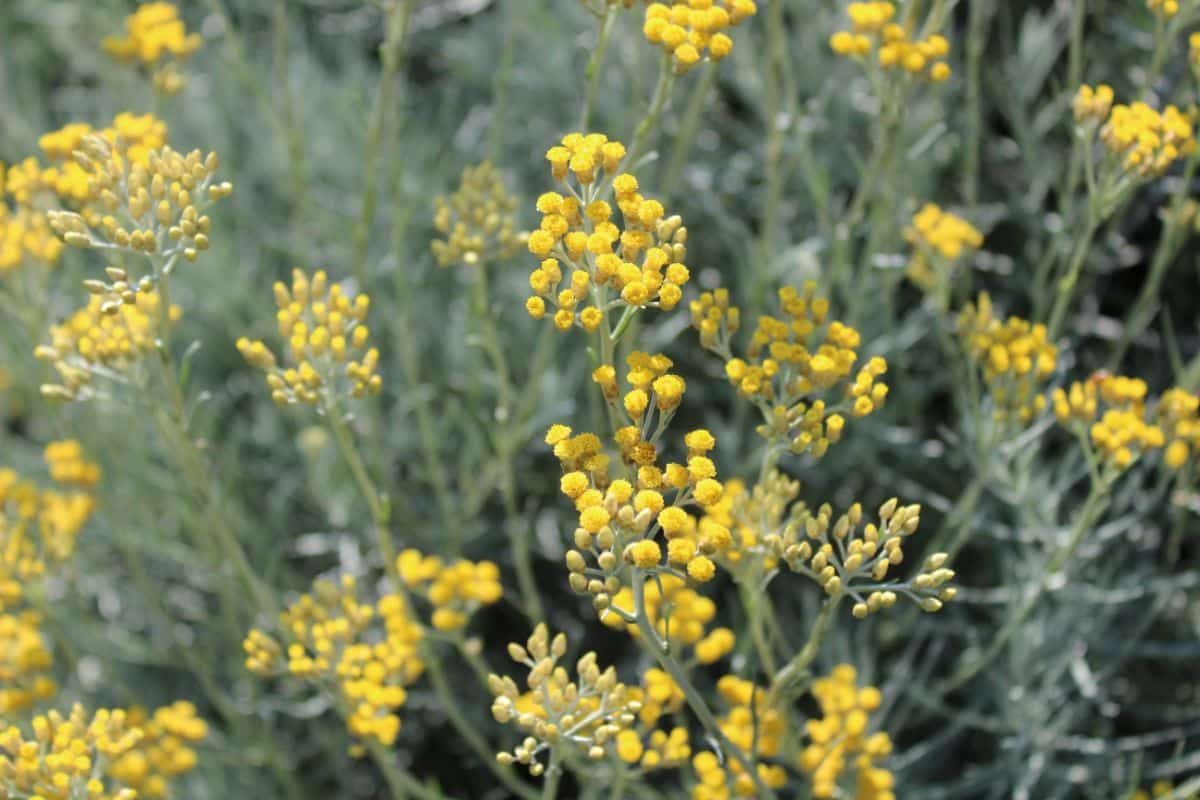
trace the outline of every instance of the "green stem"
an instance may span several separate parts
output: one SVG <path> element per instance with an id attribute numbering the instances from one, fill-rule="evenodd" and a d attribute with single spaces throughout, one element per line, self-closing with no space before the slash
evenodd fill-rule
<path id="1" fill-rule="evenodd" d="M 377 205 L 377 190 L 376 171 L 383 130 L 391 109 L 407 30 L 412 8 L 411 0 L 395 0 L 386 7 L 386 35 L 380 50 L 382 69 L 375 102 L 364 145 L 363 190 L 360 213 L 354 229 L 353 273 L 357 278 L 361 289 L 368 287 L 367 250 L 369 233 Z"/>
<path id="2" fill-rule="evenodd" d="M 966 119 L 963 150 L 963 187 L 964 199 L 968 206 L 973 207 L 979 203 L 979 178 L 983 122 L 982 99 L 982 60 L 994 5 L 990 0 L 970 0 L 968 15 L 968 29 L 966 45 L 965 91 L 966 95 Z M 1076 5 L 1082 7 L 1083 1 Z"/>
<path id="3" fill-rule="evenodd" d="M 725 734 L 700 693 L 695 687 L 659 635 L 646 610 L 645 599 L 646 572 L 634 568 L 632 580 L 632 591 L 637 626 L 640 634 L 639 640 L 661 666 L 672 678 L 683 694 L 688 705 L 700 720 L 706 731 L 720 746 L 727 756 L 740 765 L 753 780 L 759 792 L 758 798 L 775 798 L 773 790 L 764 783 L 753 763 Z M 773 695 L 768 695 L 769 708 Z"/>
<path id="4" fill-rule="evenodd" d="M 1076 239 L 1066 273 L 1062 278 L 1056 288 L 1055 300 L 1047 323 L 1048 337 L 1051 341 L 1057 338 L 1067 310 L 1074 295 L 1075 288 L 1083 268 L 1094 236 L 1099 226 L 1094 214 L 1089 210 L 1087 223 Z"/>
<path id="5" fill-rule="evenodd" d="M 767 66 L 764 83 L 764 115 L 767 128 L 764 173 L 766 175 L 757 262 L 753 270 L 750 291 L 751 306 L 757 309 L 765 308 L 771 258 L 774 251 L 779 207 L 784 185 L 784 172 L 780 167 L 785 129 L 780 120 L 783 91 L 782 84 L 787 73 L 786 52 L 786 29 L 782 2 L 772 2 L 769 7 L 766 24 L 767 40 Z"/>
<path id="6" fill-rule="evenodd" d="M 638 160 L 642 155 L 650 137 L 654 131 L 673 86 L 675 78 L 670 55 L 664 53 L 661 61 L 659 77 L 647 111 L 635 130 L 634 137 L 627 151 L 625 162 L 630 169 L 635 168 Z"/>
<path id="7" fill-rule="evenodd" d="M 492 99 L 486 152 L 489 161 L 494 164 L 500 161 L 505 124 L 504 112 L 509 108 L 509 91 L 515 56 L 517 42 L 516 27 L 517 19 L 521 17 L 517 8 L 511 4 L 507 4 L 505 14 L 506 14 L 503 45 L 498 65 L 492 82 Z"/>
<path id="8" fill-rule="evenodd" d="M 587 64 L 585 73 L 586 79 L 585 100 L 581 117 L 580 131 L 587 133 L 594 110 L 602 69 L 603 62 L 609 38 L 620 8 L 618 5 L 611 5 L 607 10 L 603 19 L 597 41 Z"/>
<path id="9" fill-rule="evenodd" d="M 809 636 L 804 646 L 775 676 L 768 696 L 771 702 L 777 701 L 783 693 L 788 691 L 806 675 L 808 669 L 815 660 L 836 611 L 845 594 L 839 593 L 826 599 L 810 630 Z"/>
<path id="10" fill-rule="evenodd" d="M 937 695 L 944 695 L 964 685 L 992 662 L 1015 633 L 1025 622 L 1057 573 L 1061 571 L 1073 555 L 1103 509 L 1109 486 L 1105 481 L 1093 481 L 1089 495 L 1080 511 L 1067 542 L 1060 547 L 1046 564 L 1045 572 L 1032 591 L 1027 593 L 1022 603 L 999 630 L 983 653 L 954 673 L 937 691 Z"/>
<path id="11" fill-rule="evenodd" d="M 302 219 L 307 205 L 308 183 L 302 132 L 296 121 L 293 95 L 288 67 L 289 34 L 287 12 L 287 0 L 276 0 L 274 19 L 275 76 L 281 102 L 280 123 L 286 138 L 287 157 L 291 187 L 291 195 L 298 216 Z"/>
<path id="12" fill-rule="evenodd" d="M 386 571 L 397 587 L 401 586 L 396 560 L 397 556 L 389 528 L 391 513 L 390 503 L 387 497 L 379 492 L 371 478 L 347 425 L 338 403 L 332 400 L 323 410 L 341 454 L 350 470 L 356 485 L 368 507 L 372 521 L 375 540 Z"/>
<path id="13" fill-rule="evenodd" d="M 707 63 L 700 70 L 701 74 L 693 88 L 682 117 L 671 148 L 671 154 L 662 177 L 657 183 L 665 201 L 673 196 L 688 158 L 698 130 L 701 117 L 716 77 L 718 65 L 714 63 Z"/>
<path id="14" fill-rule="evenodd" d="M 561 747 L 551 748 L 549 763 L 545 771 L 541 796 L 541 800 L 553 800 L 557 798 L 559 785 L 563 772 L 561 760 Z"/>

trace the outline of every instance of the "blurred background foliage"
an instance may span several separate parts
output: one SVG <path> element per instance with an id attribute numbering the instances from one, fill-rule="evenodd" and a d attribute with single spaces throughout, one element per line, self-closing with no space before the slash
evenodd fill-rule
<path id="1" fill-rule="evenodd" d="M 970 293 L 987 289 L 1002 309 L 1029 316 L 1037 301 L 1033 265 L 1064 242 L 1079 205 L 1062 193 L 1071 140 L 1070 99 L 1079 81 L 1112 83 L 1119 98 L 1147 90 L 1163 102 L 1191 103 L 1196 89 L 1179 41 L 1159 74 L 1150 75 L 1152 22 L 1141 3 L 1087 2 L 1081 61 L 1071 63 L 1072 2 L 957 2 L 949 30 L 955 76 L 905 107 L 899 166 L 870 225 L 847 233 L 839 221 L 873 141 L 876 101 L 857 67 L 831 54 L 826 39 L 843 21 L 843 3 L 774 0 L 738 31 L 732 57 L 679 79 L 641 182 L 689 225 L 689 262 L 699 287 L 729 286 L 748 319 L 769 308 L 775 287 L 819 277 L 836 236 L 873 237 L 856 284 L 835 298 L 834 314 L 861 327 L 866 355 L 886 355 L 892 392 L 883 413 L 859 421 L 826 459 L 786 461 L 808 503 L 875 505 L 894 494 L 924 505 L 923 531 L 947 521 L 972 532 L 957 563 L 963 598 L 936 617 L 899 613 L 837 628 L 817 667 L 849 660 L 882 689 L 901 798 L 1120 797 L 1153 777 L 1178 779 L 1200 770 L 1200 605 L 1195 494 L 1143 470 L 1128 476 L 1061 587 L 1054 585 L 1000 658 L 963 688 L 937 690 L 964 652 L 989 638 L 1032 585 L 1045 548 L 1065 535 L 1083 467 L 1070 442 L 1043 423 L 996 458 L 979 484 L 956 405 L 957 375 L 937 345 L 933 315 L 917 289 L 894 280 L 908 260 L 900 231 L 925 200 L 954 208 L 983 229 L 987 244 L 970 262 Z M 212 251 L 177 279 L 193 419 L 220 481 L 219 493 L 256 568 L 279 590 L 303 590 L 318 573 L 377 571 L 366 512 L 327 435 L 304 414 L 276 409 L 232 342 L 272 331 L 271 285 L 297 266 L 351 278 L 363 246 L 374 333 L 383 351 L 384 397 L 361 405 L 354 422 L 393 502 L 397 544 L 499 561 L 508 601 L 481 613 L 472 627 L 492 668 L 505 667 L 504 644 L 527 637 L 508 546 L 510 525 L 528 533 L 546 621 L 631 673 L 638 655 L 625 636 L 605 629 L 567 588 L 562 558 L 571 520 L 557 490 L 559 468 L 539 439 L 550 422 L 598 419 L 579 343 L 530 320 L 523 309 L 530 256 L 493 266 L 483 310 L 472 299 L 470 270 L 438 268 L 431 254 L 433 197 L 453 191 L 463 167 L 489 158 L 502 169 L 526 227 L 536 223 L 532 200 L 549 185 L 544 150 L 577 124 L 597 22 L 572 0 L 430 0 L 416 4 L 373 163 L 364 155 L 379 93 L 384 26 L 379 8 L 346 0 L 187 0 L 180 13 L 205 39 L 183 94 L 158 104 L 146 81 L 108 59 L 98 45 L 134 7 L 118 0 L 0 0 L 0 160 L 11 163 L 35 152 L 38 135 L 75 120 L 103 124 L 120 111 L 155 111 L 168 122 L 173 146 L 216 150 L 236 193 L 215 212 Z M 100 704 L 196 699 L 215 731 L 181 797 L 374 797 L 380 789 L 372 765 L 347 759 L 345 731 L 324 706 L 283 681 L 269 686 L 245 672 L 239 647 L 249 621 L 217 601 L 211 564 L 178 534 L 200 514 L 138 410 L 101 402 L 48 407 L 36 395 L 44 373 L 30 354 L 40 332 L 7 317 L 1 334 L 11 386 L 0 395 L 4 462 L 34 471 L 44 441 L 76 434 L 105 469 L 100 508 L 55 599 L 52 624 L 66 694 Z M 1158 389 L 1196 376 L 1198 263 L 1190 243 L 1175 257 L 1155 318 L 1117 365 L 1109 361 L 1161 235 L 1159 212 L 1179 177 L 1153 182 L 1097 238 L 1058 369 L 1075 380 L 1102 366 L 1120 367 Z M 679 312 L 650 319 L 641 345 L 667 351 L 689 383 L 681 421 L 713 429 L 722 477 L 756 471 L 753 422 Z M 504 797 L 449 727 L 437 699 L 420 684 L 412 689 L 396 753 L 450 797 Z M 593 128 L 627 141 L 653 87 L 658 55 L 641 40 L 639 14 L 623 14 L 609 46 Z M 481 349 L 480 313 L 492 315 L 527 403 L 497 419 L 495 377 Z M 770 590 L 797 648 L 820 601 L 814 588 L 780 579 Z M 57 320 L 81 301 L 86 259 L 68 252 L 37 320 Z M 488 718 L 489 701 L 449 650 L 446 667 L 494 749 L 509 743 Z M 714 584 L 722 621 L 738 628 L 732 586 Z M 369 181 L 377 195 L 364 240 L 357 230 Z M 511 458 L 497 459 L 497 426 L 515 437 Z M 1183 530 L 1183 547 L 1167 559 L 1166 531 Z M 754 660 L 740 650 L 734 668 L 753 675 Z"/>

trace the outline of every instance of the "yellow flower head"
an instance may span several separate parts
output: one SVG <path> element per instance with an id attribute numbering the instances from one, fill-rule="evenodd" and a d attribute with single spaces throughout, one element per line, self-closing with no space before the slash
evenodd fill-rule
<path id="1" fill-rule="evenodd" d="M 379 351 L 370 346 L 368 329 L 365 322 L 371 300 L 366 294 L 350 295 L 338 283 L 331 284 L 325 271 L 318 271 L 311 276 L 296 268 L 290 287 L 281 281 L 274 284 L 278 333 L 287 343 L 283 365 L 264 343 L 243 337 L 237 341 L 237 347 L 249 364 L 263 370 L 274 401 L 281 406 L 294 403 L 336 405 L 337 398 L 344 396 L 358 397 L 380 394 L 383 379 L 377 374 Z"/>
<path id="2" fill-rule="evenodd" d="M 942 209 L 935 204 L 927 203 L 913 217 L 911 226 L 904 231 L 905 238 L 914 248 L 907 270 L 908 278 L 927 292 L 949 282 L 951 269 L 956 261 L 980 247 L 983 242 L 983 235 L 966 220 Z"/>
<path id="3" fill-rule="evenodd" d="M 311 593 L 303 595 L 281 615 L 282 641 L 260 630 L 251 630 L 244 643 L 247 669 L 264 677 L 285 672 L 321 686 L 334 681 L 344 704 L 353 711 L 346 724 L 352 736 L 392 745 L 402 725 L 396 710 L 408 699 L 406 689 L 424 672 L 420 651 L 423 630 L 413 617 L 404 596 L 386 593 L 376 604 L 360 602 L 355 578 L 345 575 L 340 581 L 317 580 Z"/>
<path id="4" fill-rule="evenodd" d="M 812 693 L 821 708 L 822 716 L 807 723 L 806 733 L 810 743 L 800 754 L 797 765 L 812 778 L 813 798 L 832 798 L 838 796 L 843 774 L 855 769 L 859 797 L 874 800 L 894 800 L 894 776 L 877 764 L 891 754 L 892 744 L 886 733 L 869 732 L 870 716 L 882 704 L 879 690 L 872 686 L 858 687 L 856 670 L 850 664 L 840 664 L 827 676 L 813 682 Z"/>
<path id="5" fill-rule="evenodd" d="M 143 3 L 125 21 L 126 34 L 122 37 L 106 37 L 103 42 L 104 50 L 119 61 L 137 63 L 153 71 L 152 76 L 155 88 L 167 94 L 174 94 L 183 88 L 184 79 L 178 70 L 178 64 L 191 56 L 202 44 L 201 35 L 188 32 L 174 4 L 166 2 Z"/>
<path id="6" fill-rule="evenodd" d="M 446 566 L 436 556 L 425 556 L 413 548 L 402 552 L 397 559 L 397 572 L 409 590 L 423 595 L 433 607 L 431 622 L 434 628 L 444 631 L 458 631 L 466 626 L 472 614 L 484 605 L 493 605 L 501 599 L 503 592 L 498 567 L 491 561 L 472 562 L 462 559 Z"/>
<path id="7" fill-rule="evenodd" d="M 658 46 L 671 55 L 676 73 L 683 73 L 705 59 L 720 61 L 732 51 L 733 39 L 725 32 L 757 13 L 757 7 L 753 0 L 675 0 L 671 3 L 655 2 L 647 6 L 643 27 L 643 34 L 649 42 Z"/>
<path id="8" fill-rule="evenodd" d="M 1174 105 L 1169 105 L 1161 112 L 1140 101 L 1128 105 L 1119 104 L 1112 107 L 1107 120 L 1100 131 L 1101 140 L 1111 156 L 1119 160 L 1122 170 L 1140 177 L 1151 177 L 1163 174 L 1175 161 L 1190 154 L 1196 146 L 1192 120 Z"/>
<path id="9" fill-rule="evenodd" d="M 913 39 L 912 31 L 893 21 L 897 10 L 893 2 L 852 2 L 846 9 L 851 22 L 850 29 L 835 32 L 829 39 L 830 48 L 837 54 L 876 64 L 886 71 L 896 71 L 935 82 L 942 82 L 949 78 L 951 70 L 945 59 L 949 52 L 949 43 L 942 35 L 933 34 L 924 39 Z"/>
<path id="10" fill-rule="evenodd" d="M 642 196 L 636 177 L 619 171 L 625 156 L 625 146 L 598 133 L 571 133 L 546 153 L 554 179 L 562 183 L 566 193 L 551 191 L 539 196 L 536 206 L 542 217 L 539 228 L 528 235 L 528 249 L 542 261 L 528 278 L 532 294 L 525 307 L 534 318 L 542 318 L 553 308 L 552 320 L 562 332 L 578 326 L 591 333 L 608 322 L 608 312 L 617 305 L 630 311 L 650 307 L 671 310 L 682 300 L 682 287 L 691 277 L 685 264 L 687 231 L 678 216 L 668 216 L 661 202 Z M 614 206 L 620 213 L 620 226 L 614 220 Z"/>
<path id="11" fill-rule="evenodd" d="M 1166 444 L 1165 430 L 1148 418 L 1146 407 L 1148 387 L 1141 379 L 1097 373 L 1084 382 L 1075 382 L 1067 389 L 1056 389 L 1053 396 L 1054 411 L 1059 422 L 1077 433 L 1086 433 L 1088 443 L 1105 463 L 1118 470 L 1127 468 L 1144 453 L 1163 448 Z M 1180 398 L 1173 395 L 1168 402 L 1172 403 Z"/>
<path id="12" fill-rule="evenodd" d="M 982 293 L 975 304 L 968 304 L 958 316 L 957 329 L 968 356 L 981 371 L 999 420 L 1016 419 L 1024 425 L 1046 408 L 1045 383 L 1053 375 L 1057 362 L 1057 347 L 1049 342 L 1046 327 L 1011 315 L 1004 323 L 994 313 L 990 298 L 986 293 Z"/>
<path id="13" fill-rule="evenodd" d="M 771 423 L 760 426 L 759 433 L 765 437 L 789 440 L 794 453 L 810 453 L 818 458 L 841 437 L 846 413 L 856 417 L 866 416 L 884 404 L 889 387 L 879 379 L 888 369 L 883 357 L 871 358 L 855 372 L 861 338 L 856 330 L 838 321 L 829 321 L 829 300 L 817 296 L 815 282 L 808 282 L 802 293 L 788 286 L 779 291 L 781 317 L 763 315 L 742 355 L 734 355 L 731 339 L 740 326 L 740 315 L 723 292 L 705 293 L 691 305 L 693 325 L 700 331 L 702 345 L 724 359 L 727 379 L 766 414 Z"/>

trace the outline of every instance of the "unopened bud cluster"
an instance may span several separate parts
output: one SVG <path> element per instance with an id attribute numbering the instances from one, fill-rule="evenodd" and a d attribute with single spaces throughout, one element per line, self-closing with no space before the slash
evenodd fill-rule
<path id="1" fill-rule="evenodd" d="M 383 379 L 378 375 L 379 351 L 369 345 L 369 328 L 364 324 L 371 301 L 366 294 L 348 295 L 338 283 L 331 284 L 325 271 L 318 271 L 311 276 L 296 268 L 290 287 L 281 281 L 274 283 L 278 332 L 287 344 L 283 367 L 274 353 L 264 342 L 241 337 L 236 345 L 249 364 L 263 370 L 274 401 L 281 406 L 297 403 L 317 405 L 345 396 L 357 398 L 381 393 Z"/>
<path id="2" fill-rule="evenodd" d="M 633 727 L 642 705 L 618 678 L 613 666 L 601 670 L 594 652 L 585 653 L 576 663 L 574 679 L 560 662 L 567 650 L 566 636 L 560 633 L 551 640 L 545 624 L 539 624 L 524 646 L 514 643 L 508 646 L 512 659 L 530 670 L 525 682 L 528 691 L 521 692 L 513 678 L 490 675 L 488 681 L 494 699 L 491 709 L 493 717 L 502 724 L 511 724 L 528 734 L 513 751 L 498 753 L 497 760 L 506 765 L 516 763 L 526 765 L 533 776 L 541 775 L 545 768 L 538 759 L 540 754 L 552 748 L 570 748 L 583 753 L 592 760 L 599 760 L 616 751 L 619 733 Z"/>
<path id="3" fill-rule="evenodd" d="M 860 529 L 863 519 L 862 506 L 856 503 L 834 521 L 831 506 L 823 504 L 815 514 L 805 511 L 797 522 L 787 526 L 781 534 L 769 534 L 765 540 L 772 552 L 794 572 L 810 577 L 831 597 L 849 596 L 854 602 L 853 615 L 859 619 L 895 604 L 899 592 L 909 596 L 928 612 L 935 612 L 956 595 L 956 589 L 946 585 L 956 574 L 945 566 L 946 554 L 936 554 L 930 557 L 919 574 L 910 581 L 884 584 L 890 570 L 904 561 L 903 542 L 919 528 L 920 505 L 902 506 L 893 498 L 880 506 L 877 523 L 868 523 Z"/>
<path id="4" fill-rule="evenodd" d="M 86 284 L 89 291 L 105 300 L 105 309 L 114 309 L 118 303 L 131 303 L 137 293 L 154 289 L 152 282 L 169 273 L 180 258 L 193 261 L 210 246 L 211 219 L 203 212 L 213 203 L 232 193 L 232 184 L 215 180 L 219 161 L 215 153 L 202 154 L 198 149 L 183 155 L 166 146 L 148 153 L 143 161 L 131 158 L 128 142 L 119 135 L 111 141 L 100 135 L 87 135 L 73 157 L 87 177 L 87 206 L 84 214 L 68 211 L 47 212 L 51 227 L 68 245 L 149 256 L 156 267 L 146 278 L 128 276 L 123 269 L 103 280 L 92 280 Z"/>
<path id="5" fill-rule="evenodd" d="M 444 237 L 432 241 L 432 250 L 439 266 L 444 267 L 456 264 L 473 266 L 492 260 L 503 260 L 518 254 L 529 235 L 517 230 L 515 212 L 518 199 L 507 191 L 499 170 L 488 161 L 463 170 L 460 187 L 449 197 L 438 196 L 435 201 L 434 227 Z"/>

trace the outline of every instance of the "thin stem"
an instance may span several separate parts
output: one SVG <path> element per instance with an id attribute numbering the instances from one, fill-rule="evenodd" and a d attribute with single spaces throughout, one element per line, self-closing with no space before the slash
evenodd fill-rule
<path id="1" fill-rule="evenodd" d="M 773 702 L 796 683 L 801 680 L 818 655 L 820 648 L 837 608 L 845 594 L 839 593 L 826 599 L 821 610 L 812 625 L 807 641 L 800 651 L 776 674 L 769 692 L 769 698 Z"/>
<path id="2" fill-rule="evenodd" d="M 1067 310 L 1074 295 L 1074 291 L 1087 257 L 1091 243 L 1099 226 L 1095 214 L 1089 209 L 1087 223 L 1076 239 L 1066 273 L 1060 281 L 1056 289 L 1055 299 L 1047 325 L 1048 337 L 1051 341 L 1057 338 Z"/>
<path id="3" fill-rule="evenodd" d="M 989 0 L 970 0 L 968 12 L 968 29 L 966 47 L 965 91 L 966 97 L 966 120 L 963 150 L 963 185 L 964 199 L 968 206 L 975 207 L 979 201 L 979 178 L 983 122 L 982 99 L 982 60 L 994 5 Z"/>
<path id="4" fill-rule="evenodd" d="M 380 48 L 382 67 L 375 103 L 366 136 L 364 148 L 363 190 L 360 213 L 354 229 L 353 272 L 364 290 L 368 284 L 367 249 L 370 227 L 375 214 L 378 194 L 376 176 L 377 164 L 384 127 L 393 102 L 404 43 L 412 8 L 411 0 L 395 0 L 386 7 L 386 37 Z"/>
<path id="5" fill-rule="evenodd" d="M 757 263 L 753 271 L 750 292 L 752 307 L 760 309 L 765 306 L 771 256 L 774 250 L 779 209 L 784 183 L 784 172 L 780 167 L 785 129 L 780 117 L 783 100 L 783 84 L 788 71 L 786 55 L 786 33 L 783 2 L 772 2 L 768 8 L 767 31 L 767 66 L 764 83 L 764 113 L 766 128 L 765 181 Z"/>
<path id="6" fill-rule="evenodd" d="M 586 67 L 586 79 L 585 100 L 581 116 L 580 131 L 587 133 L 594 110 L 602 69 L 603 62 L 609 38 L 620 8 L 618 5 L 610 5 L 607 10 L 603 19 L 597 41 Z"/>
<path id="7" fill-rule="evenodd" d="M 339 450 L 351 472 L 357 487 L 368 507 L 372 520 L 376 544 L 388 575 L 397 586 L 401 586 L 396 560 L 397 556 L 389 531 L 391 511 L 389 499 L 380 493 L 372 480 L 345 421 L 339 405 L 334 401 L 324 408 L 324 415 L 328 421 Z"/>
<path id="8" fill-rule="evenodd" d="M 665 200 L 673 196 L 695 139 L 708 96 L 715 82 L 718 64 L 709 62 L 700 69 L 700 77 L 695 83 L 683 114 L 671 148 L 671 154 L 663 174 L 657 185 Z"/>
<path id="9" fill-rule="evenodd" d="M 558 794 L 558 787 L 562 777 L 563 771 L 561 763 L 561 748 L 552 748 L 550 752 L 550 760 L 545 772 L 540 800 L 554 800 Z"/>
<path id="10" fill-rule="evenodd" d="M 625 162 L 631 168 L 635 167 L 638 160 L 642 155 L 650 137 L 653 133 L 674 84 L 675 74 L 672 68 L 670 55 L 664 53 L 661 61 L 659 77 L 646 114 L 637 127 L 631 144 L 627 151 Z"/>
<path id="11" fill-rule="evenodd" d="M 754 781 L 761 798 L 775 798 L 773 790 L 765 784 L 751 760 L 725 734 L 701 695 L 677 661 L 670 653 L 647 614 L 645 602 L 645 587 L 646 573 L 639 569 L 633 569 L 632 590 L 637 626 L 641 635 L 639 639 L 659 664 L 672 678 L 683 694 L 688 705 L 700 720 L 709 735 L 717 741 L 727 756 L 739 764 Z"/>
<path id="12" fill-rule="evenodd" d="M 944 695 L 964 685 L 993 661 L 1016 631 L 1023 625 L 1050 584 L 1053 577 L 1060 572 L 1073 555 L 1103 509 L 1108 491 L 1108 483 L 1103 481 L 1093 481 L 1090 493 L 1079 513 L 1068 540 L 1054 554 L 1046 564 L 1045 572 L 1015 612 L 1011 614 L 983 653 L 961 668 L 936 690 L 938 695 Z"/>

